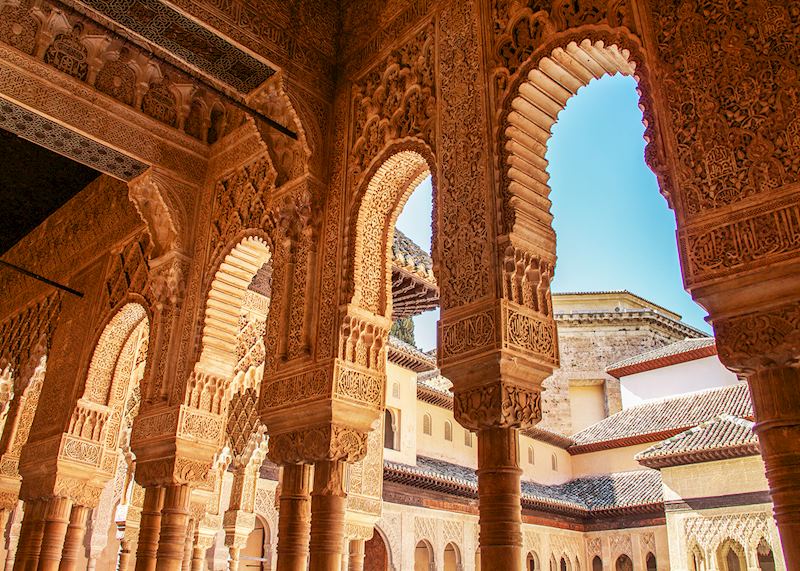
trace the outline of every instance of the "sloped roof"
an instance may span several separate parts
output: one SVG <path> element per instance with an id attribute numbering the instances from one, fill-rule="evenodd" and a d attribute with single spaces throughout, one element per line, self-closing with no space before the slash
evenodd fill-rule
<path id="1" fill-rule="evenodd" d="M 700 338 L 689 338 L 630 357 L 611 364 L 605 370 L 610 374 L 619 377 L 654 369 L 674 364 L 711 356 L 716 354 L 715 338 L 711 337 L 702 337 Z"/>
<path id="2" fill-rule="evenodd" d="M 387 355 L 389 361 L 416 372 L 430 371 L 436 369 L 436 359 L 425 352 L 393 335 L 389 335 L 389 339 Z"/>
<path id="3" fill-rule="evenodd" d="M 640 453 L 635 457 L 641 464 L 653 468 L 660 468 L 701 462 L 755 455 L 759 454 L 758 438 L 753 431 L 754 422 L 727 414 L 722 414 L 686 431 L 664 440 Z"/>
<path id="4" fill-rule="evenodd" d="M 741 418 L 753 418 L 752 405 L 747 385 L 743 381 L 732 385 L 644 403 L 621 411 L 594 424 L 571 436 L 575 444 L 569 449 L 570 453 L 575 454 L 662 440 L 696 426 L 721 414 L 728 414 Z"/>
<path id="5" fill-rule="evenodd" d="M 395 228 L 393 246 L 392 244 L 393 265 L 406 270 L 417 275 L 421 278 L 432 283 L 435 283 L 432 260 L 429 254 L 397 228 Z"/>
<path id="6" fill-rule="evenodd" d="M 527 481 L 522 482 L 522 502 L 525 507 L 568 512 L 579 515 L 601 515 L 605 512 L 618 513 L 618 511 L 660 509 L 663 503 L 662 487 L 660 474 L 656 470 L 644 469 L 634 471 L 578 478 L 559 485 L 545 485 Z M 474 469 L 427 457 L 418 456 L 416 466 L 384 461 L 384 476 L 387 481 L 393 481 L 417 487 L 447 492 L 467 497 L 477 497 L 477 476 Z"/>

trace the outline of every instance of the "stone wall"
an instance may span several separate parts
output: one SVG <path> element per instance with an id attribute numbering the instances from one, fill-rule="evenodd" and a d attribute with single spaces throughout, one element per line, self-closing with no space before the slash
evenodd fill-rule
<path id="1" fill-rule="evenodd" d="M 558 321 L 558 331 L 561 367 L 543 383 L 544 391 L 542 400 L 543 420 L 539 426 L 569 435 L 573 433 L 569 393 L 569 382 L 598 382 L 604 385 L 606 413 L 610 415 L 620 411 L 622 407 L 619 381 L 605 373 L 606 367 L 615 362 L 682 339 L 683 335 L 652 327 L 645 322 L 638 324 L 630 324 L 628 319 L 617 324 L 612 323 L 602 324 L 588 321 L 579 323 L 573 321 L 568 324 Z"/>

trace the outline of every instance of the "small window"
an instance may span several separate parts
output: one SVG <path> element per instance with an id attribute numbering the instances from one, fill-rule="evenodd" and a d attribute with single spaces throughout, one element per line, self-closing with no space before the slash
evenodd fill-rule
<path id="1" fill-rule="evenodd" d="M 445 440 L 450 441 L 452 441 L 453 437 L 452 434 L 452 423 L 449 421 L 445 421 L 444 430 L 444 436 Z"/>
<path id="2" fill-rule="evenodd" d="M 400 397 L 400 385 L 397 381 L 393 383 L 392 391 L 392 395 L 395 399 Z"/>
<path id="3" fill-rule="evenodd" d="M 534 449 L 532 445 L 529 445 L 528 450 L 528 464 L 533 465 L 534 465 L 535 461 L 535 456 Z"/>
<path id="4" fill-rule="evenodd" d="M 432 435 L 432 420 L 430 415 L 426 413 L 423 417 L 423 434 L 428 435 Z"/>
<path id="5" fill-rule="evenodd" d="M 558 461 L 555 453 L 554 452 L 551 456 L 551 466 L 553 471 L 559 470 L 558 469 Z"/>
<path id="6" fill-rule="evenodd" d="M 465 430 L 464 436 L 464 440 L 465 446 L 470 447 L 470 449 L 473 445 L 473 434 L 469 430 Z"/>

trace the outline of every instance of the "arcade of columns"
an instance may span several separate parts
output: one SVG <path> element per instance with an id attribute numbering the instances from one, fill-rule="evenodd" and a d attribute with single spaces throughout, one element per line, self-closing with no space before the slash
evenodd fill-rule
<path id="1" fill-rule="evenodd" d="M 485 569 L 522 569 L 517 431 L 540 420 L 540 384 L 559 363 L 549 286 L 556 258 L 544 157 L 550 129 L 569 97 L 593 78 L 620 72 L 638 79 L 647 141 L 646 157 L 676 218 L 684 285 L 711 316 L 722 361 L 749 378 L 763 455 L 788 569 L 800 569 L 800 318 L 800 6 L 795 2 L 696 0 L 597 0 L 547 3 L 536 0 L 440 0 L 262 1 L 256 14 L 242 0 L 174 2 L 104 3 L 93 0 L 1 0 L 0 7 L 0 125 L 127 183 L 127 197 L 107 196 L 99 231 L 78 247 L 68 237 L 81 225 L 50 227 L 44 241 L 6 257 L 85 293 L 83 298 L 58 294 L 9 273 L 0 273 L 0 368 L 12 371 L 13 395 L 0 447 L 0 483 L 5 516 L 19 497 L 25 506 L 14 570 L 74 570 L 88 515 L 117 467 L 120 448 L 127 451 L 142 502 L 135 552 L 123 541 L 124 560 L 135 557 L 136 571 L 178 571 L 188 559 L 200 570 L 210 522 L 224 526 L 234 568 L 239 541 L 252 529 L 254 477 L 265 452 L 280 467 L 278 570 L 340 570 L 346 526 L 367 528 L 380 511 L 380 499 L 350 502 L 345 491 L 345 470 L 368 455 L 368 437 L 383 416 L 385 347 L 391 320 L 390 249 L 394 220 L 416 184 L 430 172 L 435 186 L 433 259 L 441 296 L 438 360 L 454 387 L 456 419 L 478 434 L 481 561 Z M 264 267 L 271 269 L 269 303 L 262 303 L 263 381 L 241 374 L 237 340 L 249 286 Z M 221 473 L 230 468 L 236 476 L 229 512 L 213 508 Z M 140 25 L 148 10 L 172 21 L 168 30 Z M 350 568 L 364 564 L 356 539 Z M 239 418 L 237 438 L 230 440 L 230 418 Z M 266 116 L 285 126 L 288 134 L 265 123 Z"/>

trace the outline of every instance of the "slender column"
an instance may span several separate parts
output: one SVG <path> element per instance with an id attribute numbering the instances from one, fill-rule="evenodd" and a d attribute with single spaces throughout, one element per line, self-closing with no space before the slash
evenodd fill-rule
<path id="1" fill-rule="evenodd" d="M 163 487 L 151 487 L 145 489 L 136 556 L 135 571 L 154 571 L 156 567 L 156 559 L 160 533 L 162 515 L 161 514 L 165 495 Z"/>
<path id="2" fill-rule="evenodd" d="M 47 504 L 44 500 L 25 501 L 23 518 L 14 565 L 14 571 L 35 571 L 38 565 L 44 529 L 44 511 Z"/>
<path id="3" fill-rule="evenodd" d="M 117 571 L 127 571 L 130 564 L 131 558 L 131 548 L 130 541 L 126 539 L 122 539 L 120 543 L 120 547 L 118 556 Z"/>
<path id="4" fill-rule="evenodd" d="M 748 377 L 756 420 L 754 431 L 758 435 L 774 508 L 774 514 L 780 535 L 787 569 L 800 569 L 800 444 L 800 368 L 788 366 L 760 370 Z"/>
<path id="5" fill-rule="evenodd" d="M 302 464 L 288 464 L 283 467 L 281 479 L 281 489 L 279 501 L 279 512 L 277 558 L 277 571 L 306 571 L 309 549 L 310 517 L 310 466 Z"/>
<path id="6" fill-rule="evenodd" d="M 72 500 L 68 498 L 56 497 L 48 500 L 45 515 L 44 529 L 38 567 L 38 571 L 58 571 L 64 546 L 72 509 Z"/>
<path id="7" fill-rule="evenodd" d="M 64 541 L 63 551 L 59 567 L 59 571 L 78 571 L 78 561 L 86 530 L 86 523 L 89 512 L 89 508 L 84 506 L 74 505 L 72 508 L 69 523 Z"/>
<path id="8" fill-rule="evenodd" d="M 346 495 L 343 489 L 344 462 L 338 460 L 317 462 L 314 466 L 314 481 L 311 504 L 312 515 L 311 520 L 310 553 L 310 571 L 340 571 L 343 547 Z"/>
<path id="9" fill-rule="evenodd" d="M 12 515 L 12 523 L 9 529 L 9 537 L 8 541 L 9 545 L 4 567 L 4 571 L 13 571 L 19 539 L 19 534 L 21 527 L 21 523 L 16 523 L 19 519 L 19 515 L 18 511 L 23 509 L 23 504 L 19 501 Z"/>
<path id="10" fill-rule="evenodd" d="M 235 546 L 229 546 L 229 571 L 239 571 L 239 566 L 240 548 Z"/>
<path id="11" fill-rule="evenodd" d="M 185 539 L 182 571 L 191 571 L 192 555 L 195 534 L 194 531 L 194 523 L 191 519 L 187 527 L 187 531 Z"/>
<path id="12" fill-rule="evenodd" d="M 189 518 L 189 511 L 191 491 L 189 484 L 177 484 L 166 487 L 162 511 L 161 528 L 158 545 L 156 571 L 180 571 L 183 562 L 185 540 Z"/>
<path id="13" fill-rule="evenodd" d="M 486 428 L 478 431 L 478 469 L 479 521 L 480 531 L 479 538 L 482 566 L 485 571 L 499 570 L 510 571 L 521 571 L 521 554 L 522 550 L 520 480 L 522 471 L 519 467 L 517 452 L 517 430 L 509 428 Z"/>
<path id="14" fill-rule="evenodd" d="M 349 564 L 348 571 L 364 571 L 365 555 L 365 540 L 351 540 L 349 544 Z"/>

